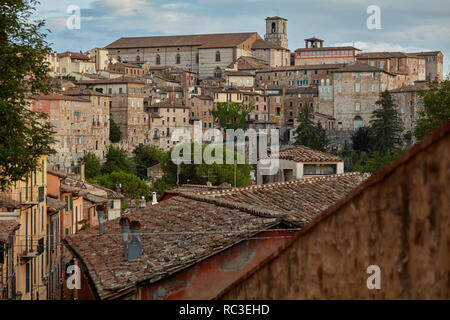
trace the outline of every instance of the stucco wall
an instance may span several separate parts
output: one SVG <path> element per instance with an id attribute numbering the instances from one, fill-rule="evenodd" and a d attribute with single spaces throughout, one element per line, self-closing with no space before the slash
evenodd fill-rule
<path id="1" fill-rule="evenodd" d="M 317 220 L 298 234 L 291 244 L 272 257 L 267 264 L 262 265 L 221 295 L 225 299 L 450 299 L 450 293 L 450 214 L 450 194 L 448 190 L 450 182 L 450 122 L 447 125 L 426 138 L 383 171 L 367 180 L 347 197 L 319 216 Z M 381 270 L 381 289 L 369 290 L 366 285 L 369 275 L 366 268 L 370 265 L 378 265 Z"/>

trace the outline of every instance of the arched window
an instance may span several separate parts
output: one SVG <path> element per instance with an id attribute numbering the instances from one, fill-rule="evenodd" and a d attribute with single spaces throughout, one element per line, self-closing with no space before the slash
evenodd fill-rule
<path id="1" fill-rule="evenodd" d="M 272 24 L 271 33 L 276 33 L 276 24 L 274 21 Z"/>
<path id="2" fill-rule="evenodd" d="M 140 56 L 138 56 L 140 55 L 136 56 L 136 62 L 140 62 Z"/>
<path id="3" fill-rule="evenodd" d="M 176 64 L 180 64 L 181 62 L 181 57 L 178 53 L 176 56 Z"/>
<path id="4" fill-rule="evenodd" d="M 222 72 L 220 68 L 221 67 L 217 67 L 215 70 L 214 75 L 216 78 L 222 78 Z"/>
<path id="5" fill-rule="evenodd" d="M 355 116 L 354 121 L 354 130 L 358 130 L 359 128 L 363 126 L 363 121 L 361 117 L 359 116 Z"/>
<path id="6" fill-rule="evenodd" d="M 217 51 L 216 54 L 216 62 L 220 62 L 221 60 L 221 58 L 220 51 Z"/>
<path id="7" fill-rule="evenodd" d="M 161 63 L 161 59 L 159 53 L 156 57 L 156 65 L 160 65 Z"/>

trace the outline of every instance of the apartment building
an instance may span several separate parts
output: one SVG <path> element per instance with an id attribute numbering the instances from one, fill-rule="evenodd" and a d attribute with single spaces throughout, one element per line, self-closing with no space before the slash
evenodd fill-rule
<path id="1" fill-rule="evenodd" d="M 294 64 L 296 65 L 324 64 L 340 64 L 344 63 L 349 64 L 356 62 L 356 56 L 361 53 L 361 50 L 352 46 L 341 46 L 325 47 L 323 46 L 324 40 L 313 37 L 311 38 L 305 39 L 305 47 L 295 50 L 294 57 Z"/>
<path id="2" fill-rule="evenodd" d="M 338 130 L 356 130 L 362 126 L 368 126 L 373 112 L 378 107 L 376 103 L 379 99 L 380 95 L 383 91 L 395 88 L 395 79 L 396 75 L 376 67 L 367 64 L 358 63 L 343 67 L 333 72 L 334 92 L 334 116 L 336 119 Z"/>

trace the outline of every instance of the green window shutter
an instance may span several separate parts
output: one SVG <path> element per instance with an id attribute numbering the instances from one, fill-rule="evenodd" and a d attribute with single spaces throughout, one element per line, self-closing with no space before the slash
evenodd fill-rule
<path id="1" fill-rule="evenodd" d="M 0 243 L 0 264 L 4 264 L 4 257 L 5 247 L 4 243 Z"/>
<path id="2" fill-rule="evenodd" d="M 73 199 L 71 194 L 70 197 L 70 211 L 73 211 Z"/>
<path id="3" fill-rule="evenodd" d="M 69 207 L 68 196 L 65 196 L 65 202 L 66 206 L 65 204 L 65 210 L 68 211 Z"/>
<path id="4" fill-rule="evenodd" d="M 42 185 L 46 184 L 45 183 L 45 179 L 44 174 L 45 171 L 44 168 L 45 170 L 44 166 L 45 164 L 43 159 L 42 161 L 42 165 L 41 169 L 42 175 Z"/>
<path id="5" fill-rule="evenodd" d="M 111 204 L 110 208 L 113 209 L 114 209 L 114 201 L 112 201 Z"/>
<path id="6" fill-rule="evenodd" d="M 26 184 L 26 197 L 25 201 L 28 201 L 28 179 L 27 177 Z"/>
<path id="7" fill-rule="evenodd" d="M 65 234 L 68 235 L 69 235 L 69 230 L 67 227 L 65 230 Z"/>

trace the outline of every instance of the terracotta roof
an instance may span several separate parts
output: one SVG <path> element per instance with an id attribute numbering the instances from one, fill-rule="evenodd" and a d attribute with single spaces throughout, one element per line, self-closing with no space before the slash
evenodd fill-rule
<path id="1" fill-rule="evenodd" d="M 276 67 L 264 70 L 258 70 L 257 73 L 271 72 L 284 71 L 308 70 L 334 69 L 337 69 L 342 67 L 346 65 L 344 64 L 316 64 L 314 65 L 306 65 L 288 66 Z"/>
<path id="2" fill-rule="evenodd" d="M 425 83 L 418 83 L 420 84 L 416 84 L 407 86 L 403 86 L 389 91 L 390 93 L 394 93 L 411 92 L 416 92 L 422 89 L 426 89 L 427 88 L 427 84 Z"/>
<path id="3" fill-rule="evenodd" d="M 17 201 L 12 199 L 11 197 L 11 193 L 9 194 L 8 195 L 8 191 L 5 193 L 0 193 L 0 207 L 6 208 L 9 209 L 19 209 L 20 207 L 20 203 Z"/>
<path id="4" fill-rule="evenodd" d="M 296 52 L 315 51 L 319 51 L 338 50 L 356 50 L 361 51 L 361 49 L 351 46 L 335 46 L 331 47 L 319 47 L 299 48 L 294 51 Z M 332 56 L 325 56 L 323 57 L 312 57 L 315 58 L 335 58 Z"/>
<path id="5" fill-rule="evenodd" d="M 315 150 L 312 149 L 305 146 L 297 146 L 278 151 L 280 152 L 278 153 L 279 159 L 289 160 L 297 162 L 343 162 L 343 159 L 335 155 Z M 276 157 L 276 154 L 271 155 L 272 158 Z"/>
<path id="6" fill-rule="evenodd" d="M 238 70 L 254 70 L 270 68 L 270 66 L 264 61 L 256 58 L 244 56 L 241 56 L 234 62 L 229 65 L 228 68 L 232 68 L 236 62 L 238 66 Z"/>
<path id="7" fill-rule="evenodd" d="M 90 100 L 82 98 L 75 96 L 65 95 L 56 93 L 52 93 L 54 94 L 33 96 L 33 99 L 38 100 L 58 100 L 71 101 L 86 102 L 90 102 Z"/>
<path id="8" fill-rule="evenodd" d="M 180 186 L 170 189 L 165 192 L 165 194 L 175 194 L 177 195 L 187 193 L 195 193 L 209 191 L 213 191 L 229 189 L 232 187 L 222 186 L 214 186 L 200 185 L 184 184 L 180 185 Z"/>
<path id="9" fill-rule="evenodd" d="M 81 80 L 76 83 L 81 84 L 87 85 L 91 84 L 122 84 L 127 83 L 144 84 L 144 82 L 142 81 L 137 80 L 133 78 L 121 77 L 118 78 L 108 79 L 83 80 Z"/>
<path id="10" fill-rule="evenodd" d="M 281 183 L 276 183 L 224 190 L 199 193 L 204 196 L 226 200 L 249 205 L 256 204 L 269 210 L 277 211 L 286 214 L 285 221 L 292 224 L 302 226 L 308 223 L 316 216 L 340 199 L 346 195 L 369 176 L 355 172 L 311 178 L 294 180 Z"/>
<path id="11" fill-rule="evenodd" d="M 214 34 L 183 35 L 169 36 L 132 37 L 118 39 L 104 48 L 111 49 L 134 48 L 166 47 L 198 46 L 202 48 L 235 47 L 257 34 L 256 32 L 250 33 L 236 33 Z"/>
<path id="12" fill-rule="evenodd" d="M 47 209 L 55 213 L 64 208 L 65 206 L 65 202 L 59 200 L 51 197 L 47 196 Z"/>
<path id="13" fill-rule="evenodd" d="M 214 100 L 211 96 L 201 95 L 195 95 L 190 99 L 197 98 L 201 100 Z"/>
<path id="14" fill-rule="evenodd" d="M 257 40 L 256 40 L 252 46 L 252 49 L 272 49 L 285 50 L 289 50 L 278 45 L 266 40 L 259 39 Z"/>
<path id="15" fill-rule="evenodd" d="M 9 235 L 15 230 L 15 228 L 19 226 L 20 225 L 18 222 L 14 221 L 6 221 L 0 220 L 0 242 L 2 242 L 6 243 Z"/>
<path id="16" fill-rule="evenodd" d="M 89 276 L 95 286 L 99 298 L 104 299 L 110 297 L 123 290 L 134 287 L 140 282 L 152 283 L 164 278 L 225 249 L 243 240 L 280 223 L 281 219 L 274 214 L 251 206 L 230 205 L 225 201 L 210 199 L 200 200 L 194 196 L 177 196 L 153 206 L 149 206 L 126 215 L 131 220 L 139 221 L 141 225 L 140 236 L 143 248 L 142 256 L 135 260 L 129 261 L 123 257 L 123 249 L 121 229 L 117 220 L 105 222 L 103 228 L 104 235 L 83 235 L 83 233 L 89 234 L 98 233 L 98 227 L 92 227 L 77 234 L 66 238 L 65 242 L 86 268 Z"/>
<path id="17" fill-rule="evenodd" d="M 411 53 L 418 56 L 427 56 L 440 55 L 438 54 L 442 55 L 442 52 L 440 51 L 429 51 L 425 52 L 421 52 Z"/>
<path id="18" fill-rule="evenodd" d="M 178 104 L 174 104 L 167 102 L 160 102 L 151 105 L 150 108 L 177 108 L 186 109 L 190 109 L 190 107 L 189 106 L 185 106 Z"/>
<path id="19" fill-rule="evenodd" d="M 364 63 L 354 63 L 356 64 L 351 64 L 345 65 L 342 67 L 338 69 L 331 71 L 334 72 L 384 72 L 389 74 L 393 74 L 377 67 Z"/>
<path id="20" fill-rule="evenodd" d="M 408 57 L 419 58 L 423 58 L 416 55 L 416 54 L 400 52 L 363 52 L 365 53 L 360 53 L 357 57 L 357 59 L 377 59 L 398 58 L 404 58 Z"/>
<path id="21" fill-rule="evenodd" d="M 307 93 L 318 93 L 318 87 L 316 86 L 311 86 L 307 87 L 303 87 L 291 88 L 286 89 L 286 94 L 290 94 Z"/>
<path id="22" fill-rule="evenodd" d="M 59 59 L 60 58 L 70 56 L 72 58 L 82 60 L 90 60 L 90 58 L 86 55 L 81 53 L 73 52 L 66 51 L 66 52 L 58 54 Z"/>
<path id="23" fill-rule="evenodd" d="M 64 91 L 65 96 L 66 95 L 73 96 L 95 96 L 110 97 L 110 95 L 99 92 L 95 90 L 87 89 L 76 88 L 74 89 Z"/>

